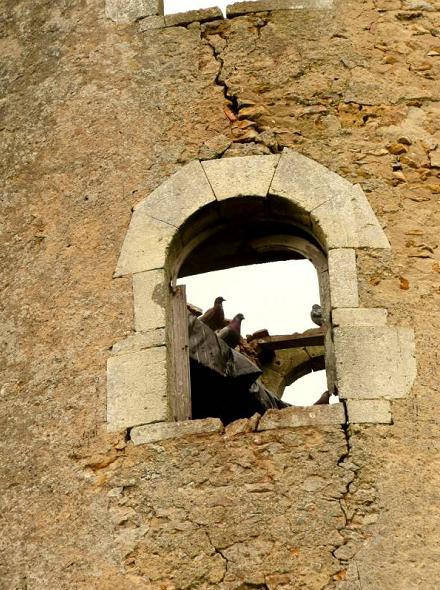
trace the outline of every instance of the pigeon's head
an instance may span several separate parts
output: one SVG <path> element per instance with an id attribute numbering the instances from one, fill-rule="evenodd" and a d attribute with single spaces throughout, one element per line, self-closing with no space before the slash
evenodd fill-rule
<path id="1" fill-rule="evenodd" d="M 227 301 L 222 297 L 220 296 L 216 298 L 214 302 L 214 305 L 220 305 L 223 303 L 221 302 Z"/>
<path id="2" fill-rule="evenodd" d="M 312 311 L 317 312 L 321 312 L 321 306 L 318 304 L 313 304 L 312 307 Z"/>
<path id="3" fill-rule="evenodd" d="M 234 320 L 236 320 L 240 322 L 245 319 L 244 315 L 240 313 L 234 316 Z"/>

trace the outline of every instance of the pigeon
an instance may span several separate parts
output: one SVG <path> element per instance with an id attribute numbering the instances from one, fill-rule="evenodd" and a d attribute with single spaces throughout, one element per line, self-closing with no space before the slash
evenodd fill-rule
<path id="1" fill-rule="evenodd" d="M 329 391 L 325 391 L 315 403 L 314 401 L 314 405 L 322 405 L 329 404 L 329 399 L 330 401 L 331 394 Z"/>
<path id="2" fill-rule="evenodd" d="M 321 326 L 325 323 L 324 322 L 322 315 L 322 309 L 320 305 L 316 304 L 313 304 L 310 316 L 312 320 L 316 325 Z"/>
<path id="3" fill-rule="evenodd" d="M 225 327 L 217 332 L 218 337 L 222 338 L 231 348 L 235 348 L 240 342 L 241 336 L 241 323 L 244 318 L 243 314 L 239 313 L 230 321 L 229 325 Z"/>
<path id="4" fill-rule="evenodd" d="M 222 304 L 225 299 L 220 296 L 215 299 L 213 307 L 209 309 L 202 315 L 198 319 L 214 331 L 220 329 L 224 327 L 224 322 L 225 318 Z"/>

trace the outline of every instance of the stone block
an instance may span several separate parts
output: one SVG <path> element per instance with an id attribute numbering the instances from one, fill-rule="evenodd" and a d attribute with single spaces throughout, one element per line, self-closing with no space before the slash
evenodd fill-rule
<path id="1" fill-rule="evenodd" d="M 332 308 L 345 308 L 343 307 L 353 308 L 357 307 L 359 303 L 357 278 L 356 255 L 354 249 L 341 248 L 329 250 L 328 259 L 329 279 L 331 303 Z"/>
<path id="2" fill-rule="evenodd" d="M 166 26 L 171 26 L 186 25 L 195 22 L 206 22 L 216 20 L 223 19 L 223 14 L 220 8 L 216 7 L 203 8 L 205 9 L 192 10 L 184 12 L 166 15 L 165 20 Z"/>
<path id="3" fill-rule="evenodd" d="M 322 425 L 340 425 L 345 423 L 345 411 L 342 403 L 328 405 L 321 405 L 306 407 L 292 407 L 279 410 L 269 410 L 261 417 L 257 430 L 260 431 L 283 428 L 289 428 L 305 426 Z"/>
<path id="4" fill-rule="evenodd" d="M 233 17 L 255 12 L 269 11 L 274 10 L 313 10 L 330 9 L 333 5 L 333 0 L 259 0 L 255 1 L 250 1 L 238 2 L 227 6 L 226 12 L 228 17 Z"/>
<path id="5" fill-rule="evenodd" d="M 353 189 L 352 204 L 356 223 L 357 243 L 357 247 L 364 247 L 390 249 L 390 244 L 372 209 L 370 204 L 365 194 L 359 185 L 354 185 Z"/>
<path id="6" fill-rule="evenodd" d="M 311 214 L 312 222 L 312 227 L 315 235 L 326 248 L 328 250 L 335 248 L 354 248 L 358 246 L 357 221 L 353 207 L 352 199 L 353 195 L 353 186 L 351 185 L 345 189 L 341 188 L 339 192 L 334 191 L 329 200 L 315 208 Z"/>
<path id="7" fill-rule="evenodd" d="M 388 424 L 392 423 L 391 405 L 390 401 L 382 399 L 380 400 L 347 400 L 347 406 L 348 422 L 353 423 L 377 423 Z"/>
<path id="8" fill-rule="evenodd" d="M 149 348 L 152 348 L 165 345 L 166 339 L 165 328 L 159 328 L 157 329 L 153 329 L 146 332 L 138 333 L 132 335 L 123 340 L 116 342 L 112 347 L 112 354 L 116 355 L 121 354 L 126 354 L 130 352 L 138 351 Z"/>
<path id="9" fill-rule="evenodd" d="M 279 163 L 270 188 L 270 195 L 287 198 L 306 213 L 311 213 L 312 227 L 316 236 L 327 249 L 364 247 L 381 248 L 390 248 L 389 243 L 373 212 L 369 203 L 360 186 L 354 186 L 349 182 L 320 164 L 302 155 L 290 150 L 284 150 Z"/>
<path id="10" fill-rule="evenodd" d="M 427 11 L 435 11 L 436 7 L 432 3 L 425 0 L 402 0 L 402 9 L 406 10 Z"/>
<path id="11" fill-rule="evenodd" d="M 388 326 L 340 326 L 333 330 L 336 364 L 336 373 L 339 397 L 349 399 L 403 398 L 409 393 L 416 375 L 416 364 L 414 354 L 414 334 L 411 329 Z"/>
<path id="12" fill-rule="evenodd" d="M 168 294 L 168 287 L 165 281 L 165 273 L 163 269 L 157 269 L 135 274 L 133 276 L 134 319 L 136 332 L 144 332 L 166 326 L 165 311 Z"/>
<path id="13" fill-rule="evenodd" d="M 210 160 L 202 162 L 203 167 L 217 199 L 219 201 L 235 197 L 244 196 L 253 196 L 266 197 L 279 160 L 280 156 L 275 155 L 273 156 L 253 156 Z"/>
<path id="14" fill-rule="evenodd" d="M 166 422 L 144 425 L 133 428 L 130 433 L 131 439 L 135 445 L 158 442 L 164 440 L 178 438 L 193 435 L 200 435 L 223 432 L 223 424 L 218 418 L 208 418 L 206 419 L 185 421 L 181 422 Z"/>
<path id="15" fill-rule="evenodd" d="M 175 227 L 180 227 L 187 218 L 205 205 L 216 199 L 202 167 L 199 161 L 193 161 L 183 167 L 155 190 L 134 209 L 136 213 L 140 212 Z"/>
<path id="16" fill-rule="evenodd" d="M 161 29 L 165 27 L 165 16 L 150 16 L 140 20 L 138 24 L 138 28 L 139 32 L 145 32 L 149 30 Z"/>
<path id="17" fill-rule="evenodd" d="M 157 347 L 144 350 L 111 357 L 108 361 L 107 370 L 107 422 L 109 431 L 115 431 L 142 424 L 169 420 L 169 412 L 167 394 L 166 347 Z"/>
<path id="18" fill-rule="evenodd" d="M 256 413 L 249 419 L 245 418 L 236 420 L 232 422 L 225 427 L 225 438 L 232 438 L 240 434 L 246 434 L 244 433 L 254 432 L 257 428 L 259 421 L 261 417 L 260 414 Z"/>
<path id="19" fill-rule="evenodd" d="M 177 228 L 158 220 L 146 214 L 143 208 L 134 210 L 130 223 L 121 251 L 114 276 L 117 277 L 165 267 L 167 255 Z"/>
<path id="20" fill-rule="evenodd" d="M 126 23 L 133 22 L 142 18 L 157 15 L 163 15 L 163 0 L 106 0 L 105 9 L 106 17 L 118 23 Z"/>
<path id="21" fill-rule="evenodd" d="M 269 190 L 270 194 L 288 199 L 305 211 L 309 213 L 321 205 L 338 195 L 348 197 L 351 193 L 353 185 L 317 162 L 298 153 L 285 149 L 281 156 Z"/>
<path id="22" fill-rule="evenodd" d="M 388 312 L 386 309 L 380 308 L 347 308 L 343 309 L 334 309 L 332 314 L 333 326 L 369 326 L 386 325 Z"/>
<path id="23" fill-rule="evenodd" d="M 430 164 L 431 168 L 440 168 L 440 147 L 437 147 L 436 149 L 430 152 L 429 151 Z"/>

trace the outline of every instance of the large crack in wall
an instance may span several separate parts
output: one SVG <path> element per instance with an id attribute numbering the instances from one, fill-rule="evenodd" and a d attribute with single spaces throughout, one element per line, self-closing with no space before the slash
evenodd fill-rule
<path id="1" fill-rule="evenodd" d="M 201 36 L 212 50 L 212 54 L 218 65 L 218 69 L 215 79 L 215 84 L 221 88 L 225 99 L 224 112 L 229 122 L 232 141 L 237 144 L 253 143 L 259 145 L 265 150 L 261 153 L 279 154 L 284 146 L 274 139 L 273 135 L 264 129 L 259 122 L 259 108 L 254 101 L 244 98 L 231 88 L 225 75 L 225 64 L 223 55 L 228 43 L 228 22 L 221 21 L 207 24 L 201 26 Z M 256 48 L 261 34 L 261 29 L 267 25 L 267 19 L 254 17 L 252 21 L 256 35 L 255 44 Z"/>
<path id="2" fill-rule="evenodd" d="M 366 542 L 376 534 L 375 526 L 379 513 L 378 500 L 376 486 L 369 478 L 362 463 L 353 448 L 353 429 L 360 429 L 369 427 L 353 426 L 346 424 L 343 428 L 347 450 L 339 459 L 338 466 L 345 470 L 347 474 L 345 491 L 339 499 L 340 507 L 345 519 L 345 525 L 339 532 L 345 541 L 332 552 L 334 558 L 338 560 L 340 565 L 340 570 L 333 578 L 325 588 L 325 590 L 362 590 L 363 586 L 357 560 L 357 556 Z"/>

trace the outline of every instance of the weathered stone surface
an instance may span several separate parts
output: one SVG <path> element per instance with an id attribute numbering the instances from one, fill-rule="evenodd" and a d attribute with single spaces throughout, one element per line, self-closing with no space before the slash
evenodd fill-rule
<path id="1" fill-rule="evenodd" d="M 345 193 L 341 191 L 330 196 L 328 200 L 314 209 L 311 215 L 312 221 L 312 227 L 315 234 L 327 250 L 334 248 L 354 248 L 358 246 L 359 241 L 356 229 L 358 224 L 353 206 L 353 187 L 349 187 Z"/>
<path id="2" fill-rule="evenodd" d="M 352 203 L 356 225 L 357 247 L 382 248 L 389 249 L 390 245 L 388 239 L 379 224 L 377 219 L 365 194 L 359 185 L 355 185 L 353 189 Z"/>
<path id="3" fill-rule="evenodd" d="M 134 311 L 135 330 L 138 332 L 144 332 L 150 330 L 154 330 L 165 326 L 165 318 L 168 293 L 169 288 L 165 281 L 165 272 L 161 269 L 138 273 L 133 276 L 133 289 Z"/>
<path id="4" fill-rule="evenodd" d="M 201 163 L 203 167 L 217 199 L 221 201 L 225 199 L 242 196 L 254 196 L 265 197 L 267 193 L 280 157 L 276 155 L 274 156 L 254 156 L 234 158 L 228 158 L 220 160 L 210 160 Z"/>
<path id="5" fill-rule="evenodd" d="M 206 22 L 214 20 L 223 19 L 223 14 L 220 8 L 214 7 L 201 9 L 165 15 L 165 20 L 166 26 L 170 26 L 185 25 L 194 22 Z"/>
<path id="6" fill-rule="evenodd" d="M 278 10 L 316 10 L 329 9 L 333 7 L 333 0 L 255 0 L 253 1 L 248 1 L 238 2 L 227 6 L 226 10 L 228 17 L 233 17 L 255 12 Z"/>
<path id="7" fill-rule="evenodd" d="M 335 425 L 345 423 L 345 415 L 343 405 L 340 403 L 329 405 L 322 405 L 307 407 L 293 407 L 280 410 L 268 410 L 262 417 L 258 425 L 258 431 L 283 428 L 292 428 L 304 426 L 323 424 Z"/>
<path id="8" fill-rule="evenodd" d="M 135 207 L 135 212 L 147 215 L 175 227 L 180 227 L 187 218 L 203 206 L 215 200 L 213 192 L 200 163 L 196 160 L 184 166 L 170 178 L 163 183 L 144 200 Z"/>
<path id="9" fill-rule="evenodd" d="M 261 415 L 257 413 L 249 419 L 245 418 L 236 420 L 232 422 L 225 427 L 225 438 L 232 438 L 240 434 L 245 434 L 250 432 L 254 432 L 257 428 Z"/>
<path id="10" fill-rule="evenodd" d="M 121 354 L 125 354 L 129 352 L 139 351 L 148 348 L 152 348 L 160 346 L 164 346 L 166 341 L 165 328 L 160 328 L 156 329 L 153 329 L 146 332 L 137 333 L 115 343 L 112 347 L 112 352 L 114 355 Z"/>
<path id="11" fill-rule="evenodd" d="M 189 588 L 228 590 L 266 584 L 270 590 L 302 587 L 308 590 L 385 590 L 434 589 L 438 587 L 439 472 L 438 352 L 440 348 L 438 247 L 440 220 L 437 169 L 431 167 L 430 154 L 438 145 L 438 14 L 430 10 L 402 10 L 401 0 L 343 0 L 338 11 L 276 11 L 225 20 L 218 26 L 173 27 L 139 34 L 136 26 L 116 25 L 105 18 L 103 0 L 2 2 L 0 50 L 1 183 L 0 260 L 1 303 L 0 340 L 0 511 L 7 516 L 2 529 L 0 583 L 5 589 L 82 590 Z M 287 147 L 317 161 L 363 189 L 392 245 L 392 256 L 358 249 L 359 297 L 363 308 L 389 308 L 391 323 L 416 329 L 418 377 L 408 398 L 392 402 L 393 425 L 352 424 L 345 435 L 339 425 L 271 430 L 228 438 L 218 435 L 170 439 L 158 445 L 134 445 L 125 441 L 125 433 L 105 434 L 105 365 L 112 343 L 132 332 L 132 281 L 111 279 L 127 229 L 131 208 L 185 163 L 200 157 L 202 147 L 220 135 L 208 155 L 223 156 L 267 154 Z M 226 115 L 223 81 L 241 109 L 252 100 L 260 110 L 252 118 L 261 130 L 255 142 L 238 142 Z M 407 147 L 398 159 L 385 148 L 395 142 Z M 346 86 L 355 102 L 347 102 Z"/>
<path id="12" fill-rule="evenodd" d="M 140 20 L 138 26 L 138 30 L 141 32 L 158 29 L 165 27 L 165 16 L 149 16 Z"/>
<path id="13" fill-rule="evenodd" d="M 417 10 L 426 11 L 435 11 L 436 9 L 432 3 L 425 0 L 402 0 L 402 8 L 408 10 L 412 10 L 419 11 Z"/>
<path id="14" fill-rule="evenodd" d="M 222 134 L 218 134 L 206 140 L 200 148 L 198 154 L 198 158 L 201 160 L 205 160 L 217 158 L 222 156 L 227 149 L 232 143 L 232 139 Z"/>
<path id="15" fill-rule="evenodd" d="M 388 313 L 386 309 L 378 308 L 344 308 L 334 309 L 332 313 L 332 322 L 334 326 L 369 326 L 386 325 Z"/>
<path id="16" fill-rule="evenodd" d="M 357 273 L 356 264 L 356 255 L 354 249 L 341 248 L 330 250 L 328 256 L 329 279 L 331 300 L 331 304 L 332 308 L 352 308 L 357 307 L 359 303 L 358 294 Z"/>
<path id="17" fill-rule="evenodd" d="M 141 18 L 156 15 L 163 15 L 163 0 L 105 0 L 105 11 L 107 18 L 119 23 L 127 23 L 135 21 Z"/>
<path id="18" fill-rule="evenodd" d="M 158 442 L 164 440 L 195 435 L 199 435 L 215 433 L 221 433 L 223 430 L 223 424 L 219 419 L 211 418 L 179 422 L 158 423 L 139 426 L 131 429 L 130 433 L 130 437 L 134 444 L 137 445 Z"/>
<path id="19" fill-rule="evenodd" d="M 334 329 L 334 338 L 338 390 L 341 398 L 359 399 L 396 398 L 405 397 L 410 391 L 415 379 L 416 371 L 416 365 L 414 355 L 414 335 L 412 330 L 405 328 L 401 328 L 381 326 L 346 326 Z"/>
<path id="20" fill-rule="evenodd" d="M 166 347 L 157 347 L 112 357 L 108 360 L 107 371 L 107 426 L 109 431 L 115 431 L 135 425 L 167 420 L 169 416 L 166 377 Z"/>
<path id="21" fill-rule="evenodd" d="M 134 211 L 122 247 L 115 272 L 115 277 L 156 269 L 160 269 L 165 266 L 168 252 L 176 229 L 172 226 L 147 215 L 143 208 L 139 208 Z"/>
<path id="22" fill-rule="evenodd" d="M 430 152 L 429 154 L 431 167 L 436 168 L 440 168 L 440 148 L 437 148 L 437 149 Z"/>
<path id="23" fill-rule="evenodd" d="M 270 187 L 270 194 L 288 198 L 307 212 L 313 211 L 319 206 L 334 198 L 341 196 L 343 200 L 349 200 L 353 187 L 349 182 L 313 160 L 290 150 L 284 150 L 282 154 Z"/>
<path id="24" fill-rule="evenodd" d="M 390 401 L 386 400 L 357 400 L 349 399 L 347 402 L 347 407 L 348 421 L 351 423 L 365 423 L 388 424 L 392 423 L 391 405 Z"/>

